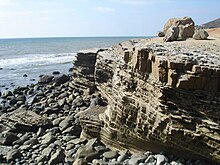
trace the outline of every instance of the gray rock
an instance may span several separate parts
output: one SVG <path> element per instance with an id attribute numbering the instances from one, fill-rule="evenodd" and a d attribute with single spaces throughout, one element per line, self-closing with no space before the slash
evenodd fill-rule
<path id="1" fill-rule="evenodd" d="M 66 104 L 66 98 L 61 98 L 63 99 L 58 100 L 58 104 L 61 108 L 62 107 Z"/>
<path id="2" fill-rule="evenodd" d="M 51 157 L 48 163 L 51 165 L 59 163 L 64 162 L 65 156 L 64 152 L 62 150 L 58 149 Z"/>
<path id="3" fill-rule="evenodd" d="M 51 153 L 52 153 L 53 149 L 49 147 L 45 148 L 42 150 L 42 155 L 44 155 L 48 157 L 50 157 Z"/>
<path id="4" fill-rule="evenodd" d="M 12 145 L 12 143 L 18 139 L 17 135 L 14 133 L 6 131 L 5 131 L 1 133 L 0 134 L 0 144 L 3 145 Z"/>
<path id="5" fill-rule="evenodd" d="M 51 132 L 49 132 L 43 136 L 42 139 L 41 144 L 49 144 L 55 141 L 55 138 Z"/>
<path id="6" fill-rule="evenodd" d="M 62 131 L 71 126 L 72 121 L 73 121 L 75 120 L 71 117 L 69 116 L 67 117 L 62 121 L 59 123 L 59 126 Z"/>
<path id="7" fill-rule="evenodd" d="M 56 86 L 63 84 L 70 80 L 70 77 L 64 74 L 64 75 L 59 76 L 54 78 L 53 81 L 54 82 Z"/>
<path id="8" fill-rule="evenodd" d="M 59 75 L 61 73 L 59 71 L 55 71 L 51 74 L 55 75 Z"/>
<path id="9" fill-rule="evenodd" d="M 165 165 L 163 164 L 168 163 L 168 159 L 163 155 L 157 154 L 159 155 L 155 155 L 155 157 L 157 160 L 157 161 L 156 165 Z"/>
<path id="10" fill-rule="evenodd" d="M 38 82 L 40 84 L 45 84 L 49 83 L 53 80 L 54 76 L 45 75 L 41 77 Z"/>
<path id="11" fill-rule="evenodd" d="M 209 34 L 207 33 L 208 32 L 203 29 L 198 29 L 200 30 L 196 30 L 193 36 L 194 39 L 197 40 L 204 40 L 208 38 Z"/>
<path id="12" fill-rule="evenodd" d="M 26 145 L 21 145 L 19 148 L 19 150 L 28 150 L 33 147 L 32 146 L 31 144 L 30 144 Z"/>
<path id="13" fill-rule="evenodd" d="M 49 119 L 40 115 L 39 115 L 36 113 L 35 112 L 24 109 L 19 109 L 17 110 L 12 112 L 8 114 L 7 115 L 4 119 L 6 121 L 5 123 L 6 127 L 8 125 L 13 128 L 16 132 L 26 132 L 24 131 L 31 132 L 37 132 L 38 128 L 41 127 L 48 127 L 52 124 Z"/>
<path id="14" fill-rule="evenodd" d="M 29 134 L 28 133 L 24 134 L 24 135 L 20 137 L 21 138 L 13 142 L 15 143 L 12 144 L 16 144 L 21 145 L 26 141 L 29 139 Z"/>
<path id="15" fill-rule="evenodd" d="M 53 123 L 54 126 L 60 125 L 58 124 L 64 119 L 62 118 L 56 118 L 58 119 L 54 119 L 52 123 Z"/>
<path id="16" fill-rule="evenodd" d="M 104 153 L 103 152 L 103 156 L 107 159 L 111 159 L 119 157 L 118 156 L 118 152 L 114 151 L 109 151 Z"/>
<path id="17" fill-rule="evenodd" d="M 23 155 L 18 151 L 20 150 L 15 149 L 10 151 L 7 153 L 6 159 L 8 163 L 9 162 L 16 160 L 15 159 L 22 157 L 21 156 Z"/>
<path id="18" fill-rule="evenodd" d="M 30 144 L 32 146 L 38 144 L 40 142 L 35 138 L 31 138 L 33 139 L 28 140 L 23 143 L 23 145 L 29 145 Z"/>

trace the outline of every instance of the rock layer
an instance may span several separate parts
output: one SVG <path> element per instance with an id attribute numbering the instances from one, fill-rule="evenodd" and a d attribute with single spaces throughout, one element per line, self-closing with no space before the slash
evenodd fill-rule
<path id="1" fill-rule="evenodd" d="M 220 98 L 220 61 L 217 55 L 207 51 L 187 49 L 183 46 L 177 44 L 159 43 L 132 40 L 106 50 L 94 52 L 87 57 L 93 59 L 94 63 L 82 61 L 78 58 L 84 54 L 85 59 L 88 51 L 78 53 L 78 57 L 77 64 L 81 64 L 80 67 L 76 65 L 76 70 L 87 68 L 93 68 L 89 74 L 91 78 L 87 79 L 85 82 L 93 83 L 101 92 L 103 96 L 107 98 L 108 104 L 104 113 L 93 113 L 94 109 L 88 109 L 86 115 L 82 115 L 80 118 L 83 130 L 83 135 L 89 137 L 98 137 L 104 142 L 120 149 L 125 148 L 141 151 L 150 150 L 157 152 L 161 150 L 186 157 L 198 157 L 220 162 L 220 128 L 219 123 L 220 119 L 219 114 L 220 106 L 219 102 Z"/>

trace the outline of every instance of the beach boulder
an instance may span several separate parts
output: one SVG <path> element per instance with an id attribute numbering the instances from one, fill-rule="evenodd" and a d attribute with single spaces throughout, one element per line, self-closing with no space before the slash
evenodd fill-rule
<path id="1" fill-rule="evenodd" d="M 193 36 L 194 39 L 197 40 L 202 40 L 207 39 L 209 35 L 208 32 L 203 29 L 199 29 L 198 31 L 197 29 Z"/>
<path id="2" fill-rule="evenodd" d="M 173 18 L 168 20 L 164 26 L 163 31 L 164 35 L 165 33 L 165 37 L 164 41 L 169 41 L 184 40 L 193 36 L 195 27 L 195 24 L 191 17 L 185 17 L 183 18 Z M 177 37 L 170 37 L 172 38 L 167 39 L 168 37 L 166 36 L 170 36 L 171 32 L 173 29 L 175 32 L 175 36 L 177 31 L 178 33 Z M 171 27 L 175 27 L 176 30 L 175 30 L 172 28 L 172 30 L 170 29 Z M 178 30 L 176 29 L 177 27 L 178 29 Z"/>

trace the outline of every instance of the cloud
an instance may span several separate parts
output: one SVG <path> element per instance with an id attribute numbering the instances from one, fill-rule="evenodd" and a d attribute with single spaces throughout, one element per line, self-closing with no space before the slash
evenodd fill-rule
<path id="1" fill-rule="evenodd" d="M 94 7 L 95 11 L 99 12 L 108 13 L 112 13 L 116 11 L 114 8 L 106 7 L 100 6 L 95 8 Z"/>
<path id="2" fill-rule="evenodd" d="M 11 0 L 0 0 L 0 7 L 4 7 L 11 6 L 16 5 L 14 4 L 16 3 Z"/>
<path id="3" fill-rule="evenodd" d="M 162 3 L 166 3 L 172 1 L 170 0 L 108 0 L 110 1 L 120 3 L 126 4 L 137 5 L 149 4 Z"/>

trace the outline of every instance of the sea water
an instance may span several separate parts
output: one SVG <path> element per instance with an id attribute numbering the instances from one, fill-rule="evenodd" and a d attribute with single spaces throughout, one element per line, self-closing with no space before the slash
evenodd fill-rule
<path id="1" fill-rule="evenodd" d="M 53 71 L 58 71 L 63 74 L 69 74 L 69 68 L 74 67 L 72 63 L 76 55 L 77 51 L 85 49 L 94 48 L 103 48 L 110 47 L 120 42 L 134 38 L 134 37 L 73 37 L 71 38 L 37 38 L 15 39 L 0 39 L 0 92 L 5 90 L 14 88 L 18 86 L 24 86 L 38 81 L 40 75 L 52 75 Z M 141 37 L 135 37 L 136 38 L 143 38 Z"/>

